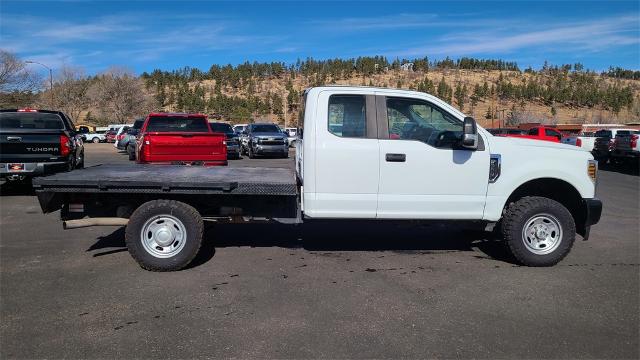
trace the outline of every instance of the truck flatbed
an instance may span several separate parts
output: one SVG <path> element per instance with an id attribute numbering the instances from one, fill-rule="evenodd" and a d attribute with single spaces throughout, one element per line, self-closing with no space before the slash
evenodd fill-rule
<path id="1" fill-rule="evenodd" d="M 297 196 L 297 189 L 295 176 L 292 170 L 280 168 L 262 168 L 244 167 L 240 168 L 169 165 L 99 165 L 79 170 L 33 179 L 34 188 L 38 192 L 63 193 L 75 192 L 92 193 L 135 193 L 208 194 Z"/>

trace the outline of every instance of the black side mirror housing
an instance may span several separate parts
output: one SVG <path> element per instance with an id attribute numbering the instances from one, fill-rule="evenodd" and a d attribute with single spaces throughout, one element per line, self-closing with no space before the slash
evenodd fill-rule
<path id="1" fill-rule="evenodd" d="M 473 150 L 477 150 L 478 146 L 478 138 L 477 125 L 475 120 L 471 117 L 465 117 L 463 127 L 463 133 L 461 141 L 461 146 L 466 149 Z"/>

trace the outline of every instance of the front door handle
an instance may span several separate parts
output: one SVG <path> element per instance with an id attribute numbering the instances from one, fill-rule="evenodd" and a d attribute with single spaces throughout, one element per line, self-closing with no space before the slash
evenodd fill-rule
<path id="1" fill-rule="evenodd" d="M 7 136 L 7 140 L 10 141 L 22 141 L 22 137 L 16 136 Z"/>
<path id="2" fill-rule="evenodd" d="M 392 153 L 387 153 L 385 157 L 386 161 L 389 162 L 405 162 L 406 160 L 406 154 Z"/>

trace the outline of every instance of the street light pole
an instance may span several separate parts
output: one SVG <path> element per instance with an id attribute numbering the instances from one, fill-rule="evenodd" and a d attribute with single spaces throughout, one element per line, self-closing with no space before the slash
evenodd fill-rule
<path id="1" fill-rule="evenodd" d="M 53 102 L 53 86 L 52 69 L 48 66 L 39 62 L 28 60 L 24 63 L 31 64 L 36 64 L 40 65 L 44 67 L 49 70 L 50 90 L 50 104 L 52 111 L 54 106 Z"/>

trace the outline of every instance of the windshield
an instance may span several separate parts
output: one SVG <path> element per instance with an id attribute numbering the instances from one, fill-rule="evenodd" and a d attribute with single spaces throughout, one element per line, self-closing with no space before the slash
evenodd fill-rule
<path id="1" fill-rule="evenodd" d="M 64 129 L 64 124 L 60 116 L 56 114 L 46 113 L 40 113 L 4 112 L 0 114 L 0 129 L 55 129 L 57 130 Z"/>
<path id="2" fill-rule="evenodd" d="M 252 132 L 258 132 L 256 133 L 265 132 L 281 132 L 280 128 L 279 127 L 275 125 L 266 124 L 264 125 L 252 125 Z"/>
<path id="3" fill-rule="evenodd" d="M 232 128 L 229 124 L 223 123 L 210 123 L 211 130 L 214 132 L 227 133 L 233 133 L 233 129 Z"/>
<path id="4" fill-rule="evenodd" d="M 202 117 L 165 116 L 155 116 L 149 118 L 149 122 L 146 131 L 151 132 L 209 132 L 209 129 L 206 118 Z"/>

